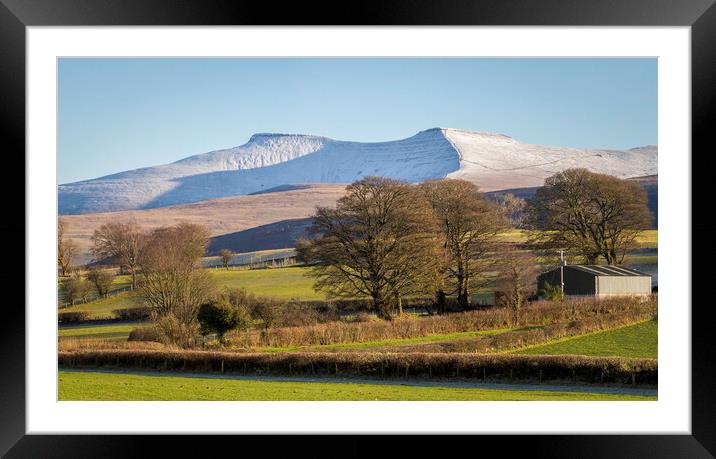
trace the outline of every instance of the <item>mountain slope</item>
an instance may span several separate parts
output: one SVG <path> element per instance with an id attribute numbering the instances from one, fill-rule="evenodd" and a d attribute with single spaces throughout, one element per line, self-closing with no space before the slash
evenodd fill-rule
<path id="1" fill-rule="evenodd" d="M 161 207 L 229 196 L 252 194 L 289 184 L 314 182 L 331 183 L 349 183 L 368 175 L 380 175 L 413 182 L 446 177 L 464 178 L 476 182 L 484 191 L 541 185 L 544 178 L 559 170 L 578 166 L 623 177 L 657 174 L 657 147 L 647 147 L 626 151 L 584 150 L 538 146 L 520 142 L 506 136 L 453 129 L 433 128 L 403 140 L 371 143 L 340 141 L 318 136 L 277 134 L 256 134 L 244 145 L 230 149 L 200 154 L 169 164 L 133 170 L 94 179 L 59 186 L 59 213 L 75 214 Z"/>
<path id="2" fill-rule="evenodd" d="M 194 203 L 151 209 L 62 216 L 66 226 L 66 236 L 77 243 L 80 249 L 80 255 L 74 262 L 82 264 L 90 261 L 89 249 L 91 245 L 91 237 L 95 229 L 108 222 L 120 222 L 134 220 L 147 231 L 161 226 L 173 225 L 181 222 L 198 223 L 206 226 L 212 236 L 236 232 L 289 219 L 297 219 L 309 217 L 315 212 L 315 206 L 334 206 L 337 199 L 344 195 L 345 185 L 323 184 L 303 184 L 284 189 L 247 196 L 236 196 L 202 201 Z"/>

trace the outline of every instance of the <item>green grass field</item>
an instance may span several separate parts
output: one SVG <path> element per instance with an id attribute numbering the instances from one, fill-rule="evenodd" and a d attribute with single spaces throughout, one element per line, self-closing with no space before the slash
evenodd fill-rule
<path id="1" fill-rule="evenodd" d="M 60 309 L 59 313 L 72 312 L 86 312 L 90 313 L 91 318 L 97 320 L 105 319 L 114 317 L 113 310 L 118 309 L 132 308 L 141 306 L 141 302 L 137 294 L 132 292 L 127 292 L 83 304 L 79 304 L 74 306 Z"/>
<path id="2" fill-rule="evenodd" d="M 624 327 L 618 329 L 581 336 L 520 350 L 515 352 L 519 354 L 546 355 L 562 355 L 615 356 L 639 358 L 658 358 L 658 327 L 656 319 Z"/>
<path id="3" fill-rule="evenodd" d="M 258 296 L 285 299 L 320 300 L 326 299 L 324 295 L 313 290 L 313 279 L 305 276 L 309 269 L 305 267 L 282 268 L 247 270 L 246 269 L 238 270 L 211 269 L 210 272 L 219 287 L 244 288 Z"/>
<path id="4" fill-rule="evenodd" d="M 86 339 L 109 340 L 111 341 L 120 340 L 126 341 L 132 329 L 135 328 L 141 324 L 131 324 L 113 325 L 104 325 L 83 327 L 63 328 L 58 330 L 58 335 L 59 339 Z"/>
<path id="5" fill-rule="evenodd" d="M 233 400 L 313 400 L 328 401 L 351 400 L 403 400 L 407 401 L 486 400 L 499 401 L 534 400 L 562 401 L 579 400 L 656 400 L 656 397 L 533 390 L 509 390 L 412 386 L 375 384 L 260 381 L 195 377 L 155 376 L 114 373 L 60 371 L 58 375 L 59 400 Z"/>

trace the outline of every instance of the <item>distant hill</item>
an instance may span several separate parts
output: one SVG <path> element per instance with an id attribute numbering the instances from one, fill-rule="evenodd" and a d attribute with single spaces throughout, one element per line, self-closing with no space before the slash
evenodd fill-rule
<path id="1" fill-rule="evenodd" d="M 312 218 L 285 220 L 236 232 L 213 237 L 208 248 L 208 256 L 218 255 L 222 249 L 229 249 L 236 253 L 250 252 L 294 247 L 297 240 L 306 235 L 306 230 L 311 224 Z"/>
<path id="2" fill-rule="evenodd" d="M 414 182 L 446 177 L 470 180 L 486 191 L 539 186 L 547 176 L 571 167 L 581 167 L 625 178 L 655 174 L 657 170 L 657 146 L 640 147 L 630 150 L 592 150 L 534 145 L 518 141 L 505 135 L 446 128 L 431 128 L 406 139 L 374 143 L 341 141 L 319 136 L 284 134 L 254 134 L 245 145 L 228 149 L 199 154 L 168 164 L 132 170 L 90 180 L 60 185 L 58 189 L 59 214 L 76 214 L 157 208 L 231 196 L 248 195 L 299 183 L 349 183 L 369 175 L 378 175 Z"/>
<path id="3" fill-rule="evenodd" d="M 144 210 L 111 212 L 62 216 L 67 223 L 66 236 L 76 241 L 82 252 L 76 263 L 87 263 L 90 259 L 88 251 L 91 243 L 90 238 L 96 228 L 107 222 L 134 220 L 146 229 L 184 222 L 199 223 L 207 226 L 212 236 L 236 232 L 284 220 L 308 217 L 313 214 L 316 206 L 334 206 L 337 199 L 344 195 L 346 185 L 328 184 L 301 184 L 275 191 L 267 191 L 261 194 L 231 197 L 202 201 L 196 203 Z"/>

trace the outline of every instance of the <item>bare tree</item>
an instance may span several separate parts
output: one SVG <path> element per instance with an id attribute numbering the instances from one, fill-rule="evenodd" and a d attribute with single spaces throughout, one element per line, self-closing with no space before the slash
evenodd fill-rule
<path id="1" fill-rule="evenodd" d="M 424 182 L 420 187 L 432 206 L 439 222 L 443 235 L 444 245 L 447 255 L 445 288 L 450 289 L 446 292 L 437 291 L 439 296 L 456 294 L 461 308 L 469 307 L 470 290 L 482 287 L 490 281 L 486 275 L 496 261 L 489 255 L 494 249 L 499 234 L 507 225 L 503 214 L 497 206 L 486 200 L 475 184 L 464 180 L 445 179 Z"/>
<path id="2" fill-rule="evenodd" d="M 175 226 L 158 228 L 152 231 L 148 236 L 140 257 L 141 277 L 140 287 L 143 299 L 153 310 L 153 316 L 166 341 L 185 347 L 191 346 L 198 331 L 197 312 L 200 305 L 210 300 L 214 293 L 214 285 L 208 273 L 199 266 L 200 258 L 204 255 L 209 239 L 208 229 L 200 225 L 184 223 Z"/>
<path id="3" fill-rule="evenodd" d="M 58 221 L 58 263 L 60 270 L 62 276 L 66 276 L 72 267 L 74 259 L 79 252 L 79 248 L 73 240 L 67 239 L 65 235 L 66 227 L 66 223 L 61 217 Z"/>
<path id="4" fill-rule="evenodd" d="M 232 261 L 234 254 L 231 250 L 227 249 L 222 249 L 219 253 L 220 258 L 223 266 L 224 266 L 224 268 L 228 270 L 229 264 Z"/>
<path id="5" fill-rule="evenodd" d="M 564 248 L 580 254 L 587 263 L 594 263 L 602 256 L 608 265 L 620 264 L 628 251 L 634 248 L 637 235 L 643 230 L 649 227 L 652 217 L 647 205 L 647 195 L 638 183 L 622 180 L 612 176 L 594 173 L 584 169 L 568 169 L 546 179 L 545 183 L 528 202 L 527 218 L 530 226 L 543 231 L 535 235 L 534 242 L 546 248 Z"/>
<path id="6" fill-rule="evenodd" d="M 537 259 L 531 252 L 505 246 L 503 250 L 500 251 L 498 269 L 499 267 L 499 274 L 496 285 L 496 294 L 500 295 L 499 305 L 511 307 L 515 310 L 520 310 L 527 298 L 535 294 L 536 288 L 537 266 Z"/>
<path id="7" fill-rule="evenodd" d="M 371 297 L 373 308 L 380 318 L 391 319 L 395 310 L 400 311 L 402 299 L 407 295 L 425 292 L 431 285 L 430 279 L 436 268 L 435 254 L 438 241 L 434 216 L 428 202 L 414 187 L 400 181 L 377 177 L 367 177 L 348 186 L 346 195 L 338 200 L 336 209 L 318 207 L 309 231 L 313 239 L 300 241 L 297 247 L 297 258 L 313 266 L 310 275 L 316 279 L 314 287 L 317 291 L 324 291 L 331 297 Z"/>
<path id="8" fill-rule="evenodd" d="M 75 273 L 63 281 L 62 286 L 65 294 L 65 298 L 70 305 L 74 305 L 77 300 L 87 301 L 90 291 L 90 287 L 86 279 L 77 273 Z"/>
<path id="9" fill-rule="evenodd" d="M 94 287 L 99 297 L 105 297 L 108 295 L 114 280 L 115 276 L 111 271 L 95 267 L 93 267 L 88 270 L 87 279 Z"/>
<path id="10" fill-rule="evenodd" d="M 124 269 L 128 270 L 132 279 L 132 289 L 136 288 L 137 284 L 137 272 L 139 265 L 139 260 L 145 235 L 140 226 L 134 221 L 126 222 L 111 222 L 103 225 L 95 231 L 92 237 L 93 246 L 92 253 L 96 260 L 100 260 L 104 258 L 110 258 L 120 265 Z"/>

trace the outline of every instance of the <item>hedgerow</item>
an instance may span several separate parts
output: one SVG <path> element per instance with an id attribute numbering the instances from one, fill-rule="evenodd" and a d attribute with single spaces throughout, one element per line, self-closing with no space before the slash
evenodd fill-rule
<path id="1" fill-rule="evenodd" d="M 542 301 L 529 304 L 517 311 L 509 308 L 497 308 L 423 317 L 409 316 L 390 321 L 369 321 L 351 322 L 339 321 L 295 327 L 279 327 L 259 331 L 253 330 L 231 336 L 229 341 L 233 347 L 241 348 L 307 346 L 411 338 L 432 335 L 471 331 L 548 325 L 578 321 L 590 317 L 603 317 L 618 313 L 621 321 L 634 322 L 657 312 L 657 301 L 655 295 L 645 299 L 633 298 L 616 298 L 604 300 L 584 299 L 549 302 Z"/>
<path id="2" fill-rule="evenodd" d="M 634 359 L 610 357 L 502 355 L 487 355 L 460 353 L 274 353 L 240 353 L 209 351 L 105 349 L 91 350 L 61 351 L 58 358 L 59 368 L 115 368 L 140 370 L 226 373 L 260 375 L 327 375 L 393 378 L 463 378 L 487 381 L 509 380 L 550 381 L 568 381 L 584 383 L 614 383 L 656 385 L 659 365 L 655 359 Z"/>

